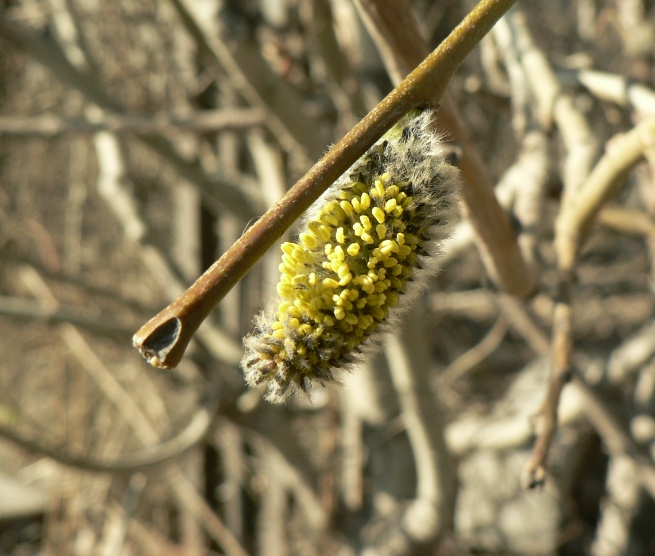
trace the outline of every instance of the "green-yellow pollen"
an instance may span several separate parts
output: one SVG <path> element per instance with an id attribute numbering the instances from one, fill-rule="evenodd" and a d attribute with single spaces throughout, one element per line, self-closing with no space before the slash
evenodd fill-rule
<path id="1" fill-rule="evenodd" d="M 428 110 L 421 115 L 412 114 L 402 120 L 374 145 L 314 204 L 296 241 L 283 243 L 276 300 L 255 319 L 255 332 L 244 339 L 245 351 L 242 364 L 247 382 L 252 386 L 267 383 L 269 400 L 279 402 L 296 390 L 305 390 L 313 383 L 327 384 L 335 379 L 333 370 L 348 366 L 355 361 L 365 342 L 372 343 L 399 305 L 404 292 L 409 301 L 433 269 L 425 257 L 432 248 L 439 250 L 439 243 L 447 237 L 456 216 L 456 192 L 459 187 L 458 172 L 440 157 L 439 138 L 432 128 L 433 114 Z M 425 271 L 417 272 L 425 264 Z"/>
<path id="2" fill-rule="evenodd" d="M 270 350 L 274 353 L 273 358 L 287 356 L 294 345 L 296 354 L 309 357 L 316 350 L 316 357 L 311 357 L 317 374 L 338 365 L 344 356 L 365 341 L 389 315 L 389 309 L 398 305 L 399 299 L 412 275 L 417 252 L 422 246 L 421 236 L 406 232 L 412 218 L 411 201 L 411 185 L 404 183 L 390 183 L 389 174 L 381 174 L 369 185 L 356 181 L 336 194 L 337 200 L 328 202 L 307 225 L 297 242 L 287 242 L 282 245 L 281 275 L 277 290 L 281 300 L 276 312 L 276 319 L 270 327 L 271 349 L 261 356 L 270 359 Z M 292 333 L 294 341 L 279 342 L 283 331 Z M 311 379 L 315 372 L 308 371 L 306 375 Z M 414 230 L 420 234 L 425 230 Z"/>

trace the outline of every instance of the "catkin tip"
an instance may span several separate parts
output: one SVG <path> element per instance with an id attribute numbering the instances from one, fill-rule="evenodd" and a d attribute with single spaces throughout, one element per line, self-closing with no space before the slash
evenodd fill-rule
<path id="1" fill-rule="evenodd" d="M 246 382 L 252 386 L 268 383 L 267 400 L 276 403 L 284 402 L 294 391 L 306 392 L 314 383 L 325 384 L 335 381 L 334 370 L 348 368 L 364 348 L 375 345 L 375 340 L 412 296 L 422 289 L 435 270 L 434 260 L 457 218 L 459 172 L 439 155 L 440 136 L 432 129 L 432 111 L 426 111 L 416 116 L 407 116 L 366 152 L 309 210 L 297 242 L 284 242 L 277 296 L 269 307 L 256 318 L 254 332 L 244 339 L 245 352 L 242 362 Z"/>

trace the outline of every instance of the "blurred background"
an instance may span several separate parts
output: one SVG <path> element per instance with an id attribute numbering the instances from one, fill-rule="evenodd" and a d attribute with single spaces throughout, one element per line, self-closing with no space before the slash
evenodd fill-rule
<path id="1" fill-rule="evenodd" d="M 262 400 L 262 391 L 246 390 L 239 366 L 242 339 L 278 282 L 279 242 L 218 306 L 175 371 L 151 369 L 130 344 L 133 332 L 185 289 L 338 140 L 391 90 L 398 77 L 393 38 L 405 36 L 431 50 L 460 22 L 475 2 L 446 0 L 398 1 L 403 17 L 380 26 L 380 2 L 361 0 L 4 0 L 0 12 L 0 554 L 134 555 L 571 554 L 654 555 L 655 325 L 653 318 L 655 207 L 652 155 L 625 176 L 614 199 L 599 215 L 578 260 L 572 294 L 574 362 L 589 388 L 566 387 L 545 488 L 524 492 L 519 481 L 534 439 L 534 419 L 545 394 L 557 280 L 553 233 L 564 195 L 585 181 L 611 140 L 655 115 L 655 12 L 652 0 L 523 1 L 492 30 L 459 70 L 448 91 L 518 236 L 519 247 L 538 277 L 536 293 L 526 301 L 504 294 L 488 276 L 470 224 L 463 218 L 441 263 L 443 271 L 374 358 L 342 377 L 343 385 L 274 407 Z"/>

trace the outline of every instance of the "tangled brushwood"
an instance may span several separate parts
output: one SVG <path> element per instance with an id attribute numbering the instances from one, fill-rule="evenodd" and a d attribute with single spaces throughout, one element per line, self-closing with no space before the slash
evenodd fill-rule
<path id="1" fill-rule="evenodd" d="M 268 382 L 267 400 L 278 403 L 299 388 L 305 392 L 313 381 L 323 384 L 334 381 L 333 370 L 346 367 L 355 360 L 365 346 L 375 346 L 374 338 L 400 313 L 399 302 L 405 307 L 436 269 L 434 261 L 457 216 L 458 171 L 440 155 L 440 137 L 432 128 L 432 111 L 406 116 L 362 156 L 308 211 L 304 228 L 295 243 L 287 242 L 282 245 L 281 277 L 277 287 L 278 298 L 255 319 L 256 331 L 244 340 L 246 350 L 242 363 L 247 383 L 252 386 Z"/>

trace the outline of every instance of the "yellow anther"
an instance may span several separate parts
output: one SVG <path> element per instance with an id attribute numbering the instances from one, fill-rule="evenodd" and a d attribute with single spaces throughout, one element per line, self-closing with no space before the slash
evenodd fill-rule
<path id="1" fill-rule="evenodd" d="M 334 202 L 330 203 L 330 208 L 329 212 L 335 216 L 340 223 L 346 219 L 346 214 L 344 210 L 340 206 L 338 202 L 334 201 Z"/>
<path id="2" fill-rule="evenodd" d="M 398 276 L 402 273 L 403 269 L 404 268 L 400 265 L 398 265 L 392 268 L 392 275 L 394 276 Z"/>
<path id="3" fill-rule="evenodd" d="M 395 266 L 399 264 L 397 259 L 393 257 L 389 257 L 389 258 L 384 260 L 383 263 L 384 267 L 389 268 L 395 267 Z"/>
<path id="4" fill-rule="evenodd" d="M 367 294 L 374 294 L 375 292 L 375 287 L 373 283 L 369 283 L 362 285 L 362 286 L 361 290 Z M 358 301 L 358 305 L 359 307 L 359 303 Z"/>
<path id="5" fill-rule="evenodd" d="M 386 197 L 390 198 L 394 198 L 399 194 L 400 190 L 398 186 L 396 185 L 392 185 L 387 188 L 386 189 L 385 193 Z"/>
<path id="6" fill-rule="evenodd" d="M 353 198 L 351 202 L 354 212 L 358 214 L 360 213 L 362 209 L 360 203 L 360 202 L 357 198 Z"/>
<path id="7" fill-rule="evenodd" d="M 404 233 L 398 233 L 396 237 L 396 240 L 398 244 L 402 246 L 403 245 L 405 244 L 405 237 Z"/>
<path id="8" fill-rule="evenodd" d="M 281 249 L 285 254 L 289 255 L 293 255 L 294 251 L 298 248 L 297 244 L 289 242 L 285 242 L 281 245 Z"/>
<path id="9" fill-rule="evenodd" d="M 347 264 L 343 263 L 342 263 L 338 269 L 337 273 L 340 279 L 341 278 L 342 278 L 350 272 L 350 270 Z"/>
<path id="10" fill-rule="evenodd" d="M 387 304 L 392 308 L 397 306 L 399 301 L 399 297 L 397 293 L 392 291 L 388 291 L 386 295 L 387 295 Z"/>
<path id="11" fill-rule="evenodd" d="M 291 284 L 279 282 L 277 285 L 277 293 L 283 298 L 289 299 L 293 297 L 294 288 Z"/>
<path id="12" fill-rule="evenodd" d="M 325 288 L 332 289 L 336 289 L 339 285 L 339 283 L 335 280 L 331 278 L 326 278 L 322 280 L 322 284 Z"/>
<path id="13" fill-rule="evenodd" d="M 359 222 L 355 222 L 353 225 L 353 230 L 356 236 L 361 237 L 362 235 L 365 231 L 363 227 Z"/>
<path id="14" fill-rule="evenodd" d="M 299 318 L 302 317 L 302 310 L 301 308 L 294 305 L 290 306 L 287 310 L 287 314 L 291 317 Z"/>
<path id="15" fill-rule="evenodd" d="M 349 272 L 340 279 L 338 283 L 340 286 L 344 286 L 348 284 L 352 279 L 353 278 L 351 273 Z"/>
<path id="16" fill-rule="evenodd" d="M 352 243 L 348 246 L 347 251 L 347 253 L 352 256 L 356 256 L 359 253 L 360 249 L 360 245 L 356 243 Z"/>
<path id="17" fill-rule="evenodd" d="M 334 308 L 334 315 L 337 320 L 341 320 L 345 318 L 345 312 L 343 308 L 338 306 Z"/>
<path id="18" fill-rule="evenodd" d="M 371 314 L 375 319 L 379 320 L 383 320 L 386 316 L 384 310 L 379 307 L 374 307 L 372 308 L 371 309 Z"/>
<path id="19" fill-rule="evenodd" d="M 331 228 L 327 225 L 323 224 L 322 223 L 318 229 L 318 235 L 320 239 L 324 242 L 326 242 L 330 240 L 331 234 Z"/>
<path id="20" fill-rule="evenodd" d="M 358 322 L 358 318 L 355 314 L 350 313 L 346 315 L 345 319 L 344 319 L 346 323 L 352 325 L 356 325 Z"/>
<path id="21" fill-rule="evenodd" d="M 340 207 L 348 217 L 352 217 L 354 214 L 354 210 L 352 204 L 346 200 L 344 200 L 340 202 Z"/>
<path id="22" fill-rule="evenodd" d="M 385 240 L 380 243 L 380 250 L 382 254 L 387 255 L 391 253 L 398 253 L 399 247 L 397 243 L 393 240 Z"/>
<path id="23" fill-rule="evenodd" d="M 397 203 L 395 198 L 393 198 L 386 201 L 385 206 L 385 211 L 389 214 L 391 214 L 397 206 Z"/>
<path id="24" fill-rule="evenodd" d="M 296 285 L 299 284 L 308 285 L 309 281 L 308 276 L 301 274 L 297 275 L 292 278 L 292 284 Z"/>
<path id="25" fill-rule="evenodd" d="M 272 330 L 276 330 L 283 329 L 284 327 L 284 326 L 281 322 L 277 321 L 275 321 L 271 326 Z"/>
<path id="26" fill-rule="evenodd" d="M 287 254 L 283 254 L 282 258 L 282 262 L 290 267 L 294 267 L 297 263 L 296 259 L 293 257 Z"/>
<path id="27" fill-rule="evenodd" d="M 365 192 L 361 194 L 360 206 L 362 210 L 368 210 L 370 206 L 371 202 L 371 197 Z"/>
<path id="28" fill-rule="evenodd" d="M 311 295 L 307 290 L 301 289 L 297 289 L 295 290 L 295 294 L 296 300 L 298 300 L 304 302 L 308 302 L 311 297 Z"/>
<path id="29" fill-rule="evenodd" d="M 363 232 L 361 236 L 363 241 L 368 244 L 373 244 L 375 241 L 373 237 L 367 232 Z"/>
<path id="30" fill-rule="evenodd" d="M 272 331 L 274 332 L 270 335 L 274 338 L 280 339 L 284 339 L 286 335 L 284 329 L 277 329 L 279 330 Z"/>
<path id="31" fill-rule="evenodd" d="M 359 219 L 364 229 L 364 230 L 368 231 L 372 228 L 372 224 L 368 216 L 366 215 L 361 215 Z"/>
<path id="32" fill-rule="evenodd" d="M 315 286 L 317 283 L 317 278 L 316 274 L 312 272 L 310 274 L 308 278 L 309 284 L 311 286 Z"/>
<path id="33" fill-rule="evenodd" d="M 386 216 L 384 212 L 381 208 L 377 207 L 374 207 L 371 211 L 371 212 L 374 217 L 378 222 L 379 224 L 384 223 Z"/>
<path id="34" fill-rule="evenodd" d="M 295 264 L 293 268 L 283 263 L 282 263 L 278 266 L 278 270 L 279 270 L 281 274 L 291 276 L 295 275 Z"/>
<path id="35" fill-rule="evenodd" d="M 396 217 L 400 217 L 401 216 L 403 212 L 403 208 L 399 206 L 397 206 L 392 212 L 391 214 Z"/>
<path id="36" fill-rule="evenodd" d="M 345 260 L 345 253 L 341 245 L 337 245 L 334 250 L 335 255 L 337 259 L 341 261 Z"/>
<path id="37" fill-rule="evenodd" d="M 398 232 L 403 232 L 406 230 L 406 226 L 404 222 L 403 222 L 397 218 L 393 218 L 392 223 L 392 225 L 394 229 L 400 231 Z"/>
<path id="38" fill-rule="evenodd" d="M 388 288 L 387 283 L 386 285 L 386 280 L 381 280 L 375 283 L 375 291 L 376 293 L 380 293 L 386 291 Z"/>
<path id="39" fill-rule="evenodd" d="M 310 249 L 316 248 L 318 244 L 317 238 L 313 234 L 306 232 L 299 234 L 299 238 L 303 245 Z"/>
<path id="40" fill-rule="evenodd" d="M 343 227 L 338 227 L 340 228 L 337 228 L 335 236 L 337 241 L 338 242 L 342 244 L 345 242 L 345 238 L 344 229 Z"/>
<path id="41" fill-rule="evenodd" d="M 385 195 L 385 191 L 383 183 L 379 180 L 377 180 L 376 179 L 374 188 L 375 192 L 375 197 L 383 199 Z M 371 189 L 371 195 L 373 195 L 373 189 Z"/>
<path id="42" fill-rule="evenodd" d="M 379 261 L 380 260 L 376 257 L 370 257 L 367 263 L 367 268 L 371 269 L 375 268 L 375 267 Z"/>
<path id="43" fill-rule="evenodd" d="M 295 329 L 296 329 L 299 327 L 300 323 L 298 319 L 296 318 L 290 318 L 287 322 L 287 324 L 290 328 Z"/>
<path id="44" fill-rule="evenodd" d="M 338 226 L 339 222 L 336 217 L 330 214 L 322 213 L 319 218 L 319 221 L 325 224 L 333 226 Z"/>

